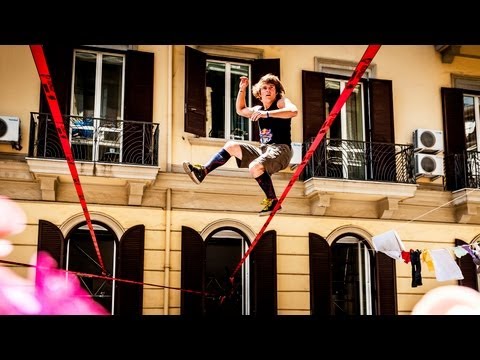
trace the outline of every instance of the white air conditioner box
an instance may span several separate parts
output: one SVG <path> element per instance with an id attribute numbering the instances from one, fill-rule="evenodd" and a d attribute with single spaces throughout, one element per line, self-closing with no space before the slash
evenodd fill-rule
<path id="1" fill-rule="evenodd" d="M 20 119 L 17 117 L 8 116 L 4 116 L 0 115 L 0 142 L 19 142 L 20 126 Z"/>
<path id="2" fill-rule="evenodd" d="M 301 163 L 303 159 L 302 152 L 302 143 L 294 142 L 292 142 L 291 145 L 292 150 L 293 154 L 291 161 L 290 159 L 290 164 L 293 165 L 297 165 Z"/>
<path id="3" fill-rule="evenodd" d="M 415 172 L 416 176 L 424 176 L 429 177 L 442 176 L 444 175 L 443 166 L 443 157 L 437 155 L 431 154 L 415 153 Z"/>
<path id="4" fill-rule="evenodd" d="M 438 153 L 439 151 L 443 151 L 443 132 L 439 130 L 425 129 L 416 129 L 413 134 L 413 140 L 415 151 L 418 151 L 426 153 Z"/>

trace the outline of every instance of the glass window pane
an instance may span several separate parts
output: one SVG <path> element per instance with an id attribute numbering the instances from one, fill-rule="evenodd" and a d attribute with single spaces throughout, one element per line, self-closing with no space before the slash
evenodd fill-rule
<path id="1" fill-rule="evenodd" d="M 467 150 L 477 150 L 476 122 L 475 121 L 474 96 L 464 96 L 464 122 L 465 126 L 466 146 Z"/>
<path id="2" fill-rule="evenodd" d="M 225 138 L 225 63 L 207 61 L 206 80 L 206 84 L 207 90 L 206 94 L 207 98 L 207 104 L 206 108 L 207 112 L 207 136 L 215 138 Z"/>
<path id="3" fill-rule="evenodd" d="M 230 139 L 245 140 L 249 140 L 249 119 L 242 116 L 239 116 L 236 112 L 236 100 L 239 88 L 240 80 L 241 76 L 249 76 L 249 67 L 245 65 L 233 64 L 231 66 L 231 81 L 230 116 L 231 121 L 230 128 Z M 248 92 L 246 95 L 246 100 L 248 105 Z"/>
<path id="4" fill-rule="evenodd" d="M 76 52 L 75 57 L 74 93 L 74 97 L 72 109 L 72 115 L 87 116 L 94 117 L 95 93 L 96 67 L 96 53 Z"/>
<path id="5" fill-rule="evenodd" d="M 104 55 L 102 65 L 102 78 L 101 101 L 101 106 L 100 117 L 105 118 L 118 120 L 122 119 L 122 91 L 123 83 L 122 85 L 123 76 L 122 78 L 123 70 L 123 57 L 121 56 Z"/>

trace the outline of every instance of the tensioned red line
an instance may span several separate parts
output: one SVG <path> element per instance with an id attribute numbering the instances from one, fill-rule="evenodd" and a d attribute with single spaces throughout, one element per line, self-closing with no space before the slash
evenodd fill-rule
<path id="1" fill-rule="evenodd" d="M 81 277 L 85 277 L 101 279 L 121 282 L 139 285 L 144 285 L 161 288 L 167 289 L 171 289 L 180 291 L 202 295 L 223 297 L 217 294 L 209 293 L 195 290 L 183 289 L 177 287 L 173 287 L 149 283 L 140 282 L 131 280 L 92 274 L 74 271 L 62 269 L 55 268 L 54 270 L 76 275 Z M 5 264 L 21 266 L 33 268 L 45 269 L 47 268 L 35 265 L 16 262 L 5 260 L 0 259 L 0 263 L 5 263 Z"/>
<path id="2" fill-rule="evenodd" d="M 378 51 L 381 45 L 369 45 L 355 69 L 353 73 L 332 109 L 328 117 L 316 136 L 314 141 L 308 150 L 301 163 L 296 170 L 282 194 L 273 210 L 252 243 L 235 269 L 230 278 L 231 283 L 234 284 L 234 275 L 238 272 L 248 256 L 252 251 L 261 237 L 274 216 L 280 207 L 283 201 L 291 189 L 313 154 L 325 135 L 341 109 L 368 67 Z"/>
<path id="3" fill-rule="evenodd" d="M 60 110 L 50 74 L 44 53 L 42 45 L 30 45 L 30 47 L 41 83 L 51 111 L 54 122 L 64 153 L 73 181 L 87 223 L 94 245 L 95 250 L 101 267 L 104 273 L 107 273 L 103 262 L 96 238 L 90 216 L 87 206 L 77 170 L 64 124 L 62 115 Z"/>

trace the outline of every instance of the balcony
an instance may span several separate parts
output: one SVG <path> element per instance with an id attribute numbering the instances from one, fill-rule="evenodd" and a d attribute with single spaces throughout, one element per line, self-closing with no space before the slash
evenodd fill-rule
<path id="1" fill-rule="evenodd" d="M 304 178 L 318 177 L 323 178 L 353 180 L 376 181 L 396 183 L 415 184 L 414 167 L 413 168 L 414 150 L 413 145 L 409 145 L 367 142 L 327 138 L 319 145 L 305 168 Z M 315 139 L 311 139 L 304 143 L 304 149 L 308 149 Z"/>
<path id="2" fill-rule="evenodd" d="M 393 218 L 394 213 L 398 208 L 399 201 L 414 196 L 417 186 L 414 171 L 414 149 L 413 144 L 396 144 L 356 141 L 327 138 L 316 149 L 306 166 L 302 175 L 305 183 L 305 194 L 310 200 L 311 214 L 339 216 L 336 212 L 346 208 L 358 208 L 358 218 L 367 215 L 386 219 Z M 311 138 L 303 144 L 304 154 L 315 139 Z M 338 206 L 332 207 L 333 202 Z"/>
<path id="3" fill-rule="evenodd" d="M 159 124 L 134 121 L 63 115 L 65 129 L 67 134 L 74 160 L 82 165 L 78 167 L 80 175 L 85 175 L 150 179 L 154 179 L 158 169 Z M 30 118 L 30 131 L 28 155 L 27 161 L 33 173 L 68 174 L 69 170 L 65 161 L 65 155 L 51 114 L 32 112 Z"/>

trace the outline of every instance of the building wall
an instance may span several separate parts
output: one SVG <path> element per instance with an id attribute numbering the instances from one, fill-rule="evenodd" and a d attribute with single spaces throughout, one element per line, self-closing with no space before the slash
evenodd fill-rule
<path id="1" fill-rule="evenodd" d="M 138 50 L 155 52 L 154 107 L 153 121 L 160 123 L 160 169 L 156 179 L 146 186 L 141 206 L 128 205 L 125 182 L 114 179 L 96 179 L 81 177 L 92 218 L 115 223 L 120 232 L 136 224 L 145 224 L 145 283 L 180 288 L 181 270 L 181 226 L 188 226 L 200 232 L 217 223 L 241 224 L 256 234 L 267 219 L 258 217 L 257 213 L 263 194 L 246 169 L 237 170 L 232 158 L 224 169 L 210 175 L 201 186 L 193 184 L 180 167 L 183 160 L 203 163 L 224 144 L 223 140 L 195 141 L 192 134 L 184 132 L 184 90 L 185 86 L 184 45 L 139 45 Z M 304 185 L 299 180 L 284 201 L 284 211 L 275 216 L 267 229 L 277 231 L 278 314 L 310 314 L 308 232 L 314 232 L 328 239 L 340 229 L 367 234 L 371 236 L 393 229 L 397 230 L 407 249 L 429 249 L 453 246 L 455 237 L 469 242 L 479 235 L 477 225 L 457 223 L 454 206 L 445 206 L 451 199 L 451 194 L 443 191 L 440 183 L 418 188 L 415 197 L 400 201 L 394 219 L 379 219 L 371 204 L 351 199 L 333 199 L 330 205 L 331 214 L 326 216 L 311 215 L 310 201 L 305 195 Z M 451 86 L 451 73 L 480 77 L 478 59 L 458 58 L 451 64 L 442 64 L 432 45 L 386 45 L 381 47 L 373 62 L 377 67 L 376 77 L 393 80 L 396 143 L 410 143 L 414 128 L 442 128 L 440 86 Z M 25 210 L 28 220 L 27 228 L 23 233 L 10 237 L 16 247 L 7 260 L 28 263 L 36 251 L 39 219 L 48 220 L 66 231 L 73 221 L 84 216 L 68 176 L 63 176 L 56 190 L 57 202 L 43 201 L 39 180 L 32 175 L 24 162 L 0 158 L 0 194 L 12 197 Z M 0 46 L 0 114 L 19 116 L 22 120 L 22 151 L 15 150 L 8 144 L 0 144 L 0 153 L 10 155 L 26 155 L 29 129 L 29 112 L 38 110 L 40 84 L 33 60 L 28 46 Z M 254 47 L 264 50 L 264 58 L 281 58 L 281 76 L 287 95 L 299 107 L 299 114 L 293 121 L 293 141 L 302 142 L 302 115 L 301 70 L 315 70 L 315 57 L 331 58 L 357 62 L 367 47 L 358 45 L 318 46 L 290 45 L 266 45 Z M 409 314 L 413 306 L 428 289 L 445 284 L 435 280 L 435 274 L 422 267 L 423 287 L 411 288 L 411 266 L 397 261 L 398 314 Z M 144 289 L 144 314 L 180 314 L 180 294 L 178 290 L 146 285 Z M 279 195 L 288 184 L 290 170 L 274 176 L 274 183 Z M 26 274 L 26 268 L 18 268 L 19 273 Z"/>

